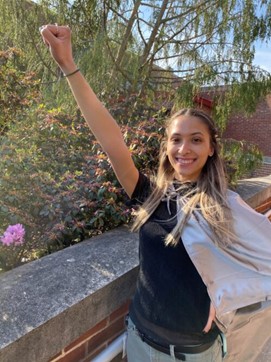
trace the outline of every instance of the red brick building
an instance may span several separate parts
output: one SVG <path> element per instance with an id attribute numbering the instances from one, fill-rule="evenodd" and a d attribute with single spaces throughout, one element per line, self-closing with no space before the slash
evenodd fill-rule
<path id="1" fill-rule="evenodd" d="M 264 99 L 260 101 L 255 112 L 252 115 L 248 116 L 241 113 L 233 115 L 230 119 L 226 129 L 223 134 L 223 138 L 232 138 L 240 141 L 243 140 L 256 144 L 262 152 L 264 157 L 262 166 L 258 169 L 254 171 L 251 177 L 258 177 L 271 175 L 271 95 L 267 95 Z M 195 99 L 205 111 L 210 112 L 212 107 L 211 93 L 205 93 L 205 92 Z"/>
<path id="2" fill-rule="evenodd" d="M 260 169 L 253 172 L 252 176 L 257 177 L 262 176 L 266 176 L 271 174 L 271 95 L 268 95 L 264 100 L 260 101 L 254 114 L 250 116 L 245 116 L 241 114 L 237 114 L 232 116 L 226 130 L 223 135 L 226 138 L 233 138 L 237 140 L 245 140 L 253 143 L 257 145 L 263 153 L 264 157 L 263 164 Z"/>

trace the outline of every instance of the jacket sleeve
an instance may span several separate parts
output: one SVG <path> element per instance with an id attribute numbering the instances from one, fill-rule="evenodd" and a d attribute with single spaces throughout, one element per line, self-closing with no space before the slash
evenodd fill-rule
<path id="1" fill-rule="evenodd" d="M 267 217 L 257 212 L 244 202 L 239 195 L 233 192 L 230 192 L 229 197 L 229 203 L 232 210 L 235 232 L 237 236 L 236 242 L 229 247 L 227 251 L 240 262 L 252 270 L 258 271 L 262 274 L 271 276 L 271 223 Z"/>
<path id="2" fill-rule="evenodd" d="M 226 248 L 221 248 L 214 243 L 208 226 L 202 217 L 199 212 L 196 217 L 192 216 L 188 221 L 182 233 L 182 240 L 190 257 L 206 285 L 211 300 L 216 310 L 217 318 L 226 329 L 229 326 L 236 310 L 255 303 L 271 299 L 271 225 L 267 218 L 259 214 L 245 204 L 237 194 L 231 193 L 229 196 L 229 202 L 233 212 L 235 230 L 237 235 L 237 239 L 235 243 Z"/>

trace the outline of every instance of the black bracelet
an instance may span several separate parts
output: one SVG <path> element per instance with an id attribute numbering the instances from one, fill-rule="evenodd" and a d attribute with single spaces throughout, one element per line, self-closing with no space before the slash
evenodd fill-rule
<path id="1" fill-rule="evenodd" d="M 75 74 L 81 70 L 78 68 L 76 70 L 68 74 L 63 74 L 64 78 L 65 76 L 66 78 L 71 76 Z"/>

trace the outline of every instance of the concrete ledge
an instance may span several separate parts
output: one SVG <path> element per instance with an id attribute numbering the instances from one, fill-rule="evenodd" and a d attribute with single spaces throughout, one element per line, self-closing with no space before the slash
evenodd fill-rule
<path id="1" fill-rule="evenodd" d="M 134 292 L 138 261 L 137 256 L 138 243 L 136 234 L 129 233 L 126 226 L 112 231 L 23 266 L 1 275 L 0 280 L 0 362 L 46 362 L 57 353 L 124 303 Z"/>
<path id="2" fill-rule="evenodd" d="M 0 276 L 0 362 L 46 362 L 64 348 L 115 310 L 133 295 L 138 268 L 138 236 L 128 231 L 127 227 L 122 227 L 86 241 L 10 271 Z M 271 196 L 271 176 L 266 178 L 241 180 L 236 191 L 254 208 L 258 206 Z"/>
<path id="3" fill-rule="evenodd" d="M 255 178 L 249 179 L 244 179 L 238 182 L 238 186 L 236 191 L 240 194 L 243 199 L 252 207 L 255 208 L 262 204 L 266 200 L 271 197 L 271 175 L 266 177 Z"/>
<path id="4" fill-rule="evenodd" d="M 263 163 L 270 164 L 271 164 L 271 157 L 267 156 L 264 156 L 263 159 Z"/>

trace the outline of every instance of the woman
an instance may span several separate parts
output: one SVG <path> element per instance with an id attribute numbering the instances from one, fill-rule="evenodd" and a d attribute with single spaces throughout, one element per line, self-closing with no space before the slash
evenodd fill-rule
<path id="1" fill-rule="evenodd" d="M 75 98 L 91 130 L 107 154 L 118 179 L 127 193 L 135 203 L 141 205 L 133 229 L 139 229 L 140 243 L 140 269 L 135 296 L 131 304 L 128 325 L 127 353 L 129 362 L 166 361 L 220 362 L 225 355 L 222 331 L 226 332 L 232 322 L 236 309 L 269 299 L 271 293 L 271 258 L 269 238 L 271 227 L 269 221 L 244 204 L 237 194 L 228 191 L 223 166 L 219 157 L 214 124 L 209 116 L 197 110 L 185 109 L 173 115 L 167 124 L 165 140 L 161 147 L 159 168 L 156 181 L 152 182 L 136 168 L 117 124 L 95 95 L 75 64 L 72 54 L 70 29 L 66 26 L 48 25 L 41 28 L 42 37 L 68 81 Z"/>

